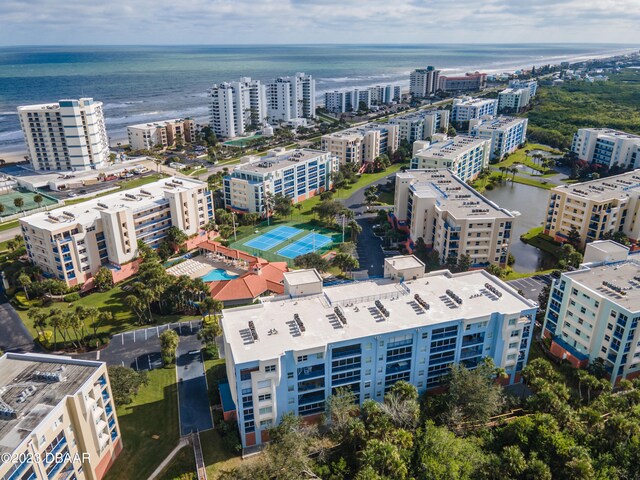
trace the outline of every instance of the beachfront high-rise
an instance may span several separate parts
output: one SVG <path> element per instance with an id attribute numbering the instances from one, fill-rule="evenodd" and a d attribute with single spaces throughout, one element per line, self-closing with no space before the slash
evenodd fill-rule
<path id="1" fill-rule="evenodd" d="M 461 97 L 453 100 L 453 103 L 451 115 L 451 121 L 456 123 L 465 122 L 487 115 L 496 115 L 498 111 L 498 99 L 488 99 L 468 97 Z"/>
<path id="2" fill-rule="evenodd" d="M 191 119 L 177 119 L 127 126 L 129 145 L 133 150 L 149 150 L 158 147 L 163 148 L 175 146 L 178 142 L 187 143 L 193 143 L 196 139 L 196 123 Z"/>
<path id="3" fill-rule="evenodd" d="M 617 166 L 621 168 L 637 168 L 640 164 L 640 136 L 616 130 L 604 128 L 581 128 L 574 135 L 571 151 L 578 155 L 579 159 L 591 163 L 595 163 L 608 166 L 608 167 Z"/>
<path id="4" fill-rule="evenodd" d="M 298 270 L 284 274 L 285 295 L 250 306 L 224 310 L 221 321 L 226 359 L 227 382 L 221 385 L 222 395 L 232 400 L 228 413 L 236 418 L 243 448 L 267 442 L 269 428 L 279 423 L 284 414 L 291 413 L 312 422 L 325 412 L 327 399 L 341 388 L 352 391 L 360 405 L 367 400 L 383 401 L 385 395 L 397 381 L 408 381 L 420 392 L 441 386 L 452 364 L 462 364 L 470 368 L 477 366 L 484 357 L 492 358 L 497 366 L 505 369 L 509 385 L 520 381 L 520 373 L 527 363 L 537 305 L 521 296 L 506 283 L 482 270 L 453 274 L 446 270 L 424 274 L 424 264 L 414 257 L 404 256 L 385 259 L 385 273 L 389 278 L 324 287 L 320 275 L 314 270 Z"/>
<path id="5" fill-rule="evenodd" d="M 467 73 L 461 76 L 440 76 L 439 81 L 439 89 L 445 92 L 459 93 L 464 92 L 470 92 L 483 90 L 486 86 L 487 73 L 474 72 L 476 73 Z"/>
<path id="6" fill-rule="evenodd" d="M 71 286 L 86 283 L 103 265 L 110 269 L 115 278 L 120 278 L 132 268 L 131 261 L 138 257 L 138 240 L 154 248 L 165 238 L 170 227 L 175 226 L 188 235 L 198 234 L 209 220 L 214 218 L 213 199 L 206 183 L 193 179 L 171 177 L 140 187 L 108 195 L 56 210 L 34 214 L 20 219 L 20 224 L 29 259 L 47 276 L 58 278 Z"/>
<path id="7" fill-rule="evenodd" d="M 321 150 L 330 152 L 339 159 L 340 164 L 353 163 L 358 165 L 371 164 L 379 156 L 383 154 L 390 155 L 399 147 L 398 126 L 390 124 L 370 123 L 364 125 L 321 136 Z"/>
<path id="8" fill-rule="evenodd" d="M 437 142 L 417 141 L 413 144 L 413 156 L 411 162 L 411 169 L 422 169 L 447 168 L 457 175 L 461 180 L 468 182 L 476 179 L 480 172 L 489 166 L 491 141 L 483 139 L 476 139 L 466 136 L 457 136 L 452 138 Z"/>
<path id="9" fill-rule="evenodd" d="M 509 88 L 519 89 L 522 88 L 527 89 L 529 92 L 530 98 L 532 98 L 536 95 L 537 91 L 537 87 L 538 85 L 536 80 L 531 80 L 511 79 L 508 84 Z"/>
<path id="10" fill-rule="evenodd" d="M 427 248 L 431 248 L 437 252 L 441 263 L 445 264 L 448 259 L 457 259 L 464 254 L 469 255 L 473 267 L 484 267 L 490 264 L 506 265 L 514 219 L 512 214 L 484 197 L 446 168 L 427 170 L 409 170 L 397 173 L 395 191 L 393 221 L 398 228 L 407 232 L 410 237 L 406 245 L 408 250 L 413 251 L 418 238 L 422 238 Z"/>
<path id="11" fill-rule="evenodd" d="M 229 175 L 224 178 L 224 197 L 225 207 L 240 212 L 258 213 L 265 216 L 269 213 L 265 202 L 267 194 L 282 194 L 292 199 L 293 203 L 298 203 L 332 188 L 331 174 L 338 170 L 339 163 L 337 157 L 330 153 L 311 149 L 301 149 L 287 150 L 281 147 L 270 151 L 266 156 L 255 156 L 245 157 L 239 165 L 235 166 Z"/>
<path id="12" fill-rule="evenodd" d="M 501 159 L 506 155 L 515 151 L 526 141 L 526 136 L 528 121 L 529 119 L 503 116 L 495 118 L 492 116 L 483 116 L 483 117 L 471 120 L 469 124 L 469 135 L 475 138 L 487 139 L 490 140 L 490 159 Z"/>
<path id="13" fill-rule="evenodd" d="M 109 145 L 101 102 L 95 101 L 91 98 L 81 98 L 77 100 L 61 100 L 56 103 L 22 106 L 17 109 L 21 126 L 29 152 L 29 160 L 33 169 L 40 171 L 81 171 L 101 168 L 107 165 L 109 158 Z"/>
<path id="14" fill-rule="evenodd" d="M 325 109 L 330 112 L 335 113 L 341 113 L 357 111 L 363 103 L 366 108 L 370 108 L 375 105 L 385 105 L 401 99 L 401 91 L 400 86 L 389 85 L 364 88 L 358 88 L 351 90 L 334 91 L 325 93 Z"/>
<path id="15" fill-rule="evenodd" d="M 560 242 L 566 242 L 570 237 L 571 230 L 575 229 L 579 236 L 581 245 L 621 231 L 633 241 L 640 239 L 640 218 L 637 218 L 640 213 L 640 169 L 626 173 L 577 184 L 557 186 L 550 190 L 550 198 L 543 232 Z"/>
<path id="16" fill-rule="evenodd" d="M 83 360 L 59 355 L 24 354 L 8 353 L 0 358 L 0 478 L 7 480 L 99 480 L 103 478 L 123 448 L 120 429 L 106 366 L 103 362 Z"/>
<path id="17" fill-rule="evenodd" d="M 410 93 L 413 97 L 422 98 L 428 97 L 436 93 L 439 87 L 439 82 L 440 70 L 435 69 L 433 66 L 429 66 L 425 69 L 417 69 L 410 73 Z"/>
<path id="18" fill-rule="evenodd" d="M 389 120 L 390 124 L 397 125 L 399 129 L 398 133 L 400 141 L 405 140 L 412 144 L 416 141 L 421 140 L 427 140 L 433 137 L 436 133 L 447 132 L 449 125 L 449 116 L 450 112 L 447 110 L 424 110 L 396 117 Z"/>
<path id="19" fill-rule="evenodd" d="M 529 104 L 532 97 L 530 88 L 513 88 L 509 87 L 498 93 L 498 108 L 500 113 L 518 113 L 524 110 Z"/>
<path id="20" fill-rule="evenodd" d="M 271 123 L 288 122 L 293 120 L 302 118 L 311 119 L 315 118 L 316 103 L 315 96 L 315 79 L 310 75 L 306 75 L 303 73 L 297 73 L 293 76 L 279 77 L 266 85 L 266 90 L 267 110 L 268 118 Z"/>
<path id="21" fill-rule="evenodd" d="M 259 80 L 253 80 L 247 77 L 243 77 L 237 82 L 223 83 L 214 85 L 209 93 L 210 101 L 210 121 L 211 127 L 217 136 L 225 138 L 231 138 L 243 135 L 249 132 L 251 128 L 258 129 L 264 125 L 267 115 L 266 89 Z"/>

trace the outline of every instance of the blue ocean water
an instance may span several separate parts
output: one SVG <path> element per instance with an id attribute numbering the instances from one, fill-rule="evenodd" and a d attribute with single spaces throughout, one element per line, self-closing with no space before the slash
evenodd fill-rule
<path id="1" fill-rule="evenodd" d="M 0 153 L 24 150 L 23 140 L 15 110 L 20 105 L 88 96 L 104 102 L 107 127 L 113 143 L 126 137 L 126 125 L 188 115 L 205 122 L 207 115 L 207 91 L 212 84 L 248 76 L 265 81 L 281 75 L 288 75 L 300 71 L 315 75 L 318 95 L 328 90 L 388 83 L 408 85 L 408 72 L 415 68 L 434 65 L 447 73 L 481 70 L 498 72 L 565 60 L 610 55 L 635 49 L 633 45 L 525 44 L 479 45 L 315 45 L 293 46 L 202 46 L 0 47 Z"/>

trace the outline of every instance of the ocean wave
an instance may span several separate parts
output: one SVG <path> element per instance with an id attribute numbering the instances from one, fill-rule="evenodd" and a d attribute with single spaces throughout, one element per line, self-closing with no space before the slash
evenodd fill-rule
<path id="1" fill-rule="evenodd" d="M 6 116 L 17 115 L 17 111 L 7 111 L 3 112 L 0 112 L 0 116 Z"/>
<path id="2" fill-rule="evenodd" d="M 13 130 L 15 131 L 1 132 L 0 133 L 0 142 L 4 142 L 14 140 L 21 140 L 24 138 L 21 130 Z"/>

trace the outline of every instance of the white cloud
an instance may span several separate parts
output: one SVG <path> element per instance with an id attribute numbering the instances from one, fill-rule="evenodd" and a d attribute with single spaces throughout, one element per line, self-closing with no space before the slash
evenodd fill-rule
<path id="1" fill-rule="evenodd" d="M 149 44 L 336 43 L 457 43 L 469 42 L 504 43 L 537 42 L 640 42 L 638 0 L 464 0 L 449 2 L 429 0 L 192 0 L 185 2 L 170 0 L 108 0 L 104 2 L 37 0 L 3 0 L 0 4 L 0 16 L 3 20 L 3 27 L 0 31 L 0 44 L 119 44 L 124 43 Z"/>

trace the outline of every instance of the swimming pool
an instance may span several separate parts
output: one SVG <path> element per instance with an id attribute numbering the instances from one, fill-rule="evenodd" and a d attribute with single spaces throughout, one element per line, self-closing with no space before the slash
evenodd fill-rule
<path id="1" fill-rule="evenodd" d="M 200 278 L 206 282 L 230 280 L 238 278 L 238 275 L 229 274 L 226 270 L 222 269 L 214 269 L 210 271 L 205 275 Z"/>

